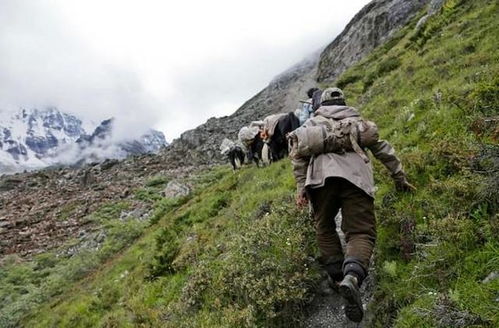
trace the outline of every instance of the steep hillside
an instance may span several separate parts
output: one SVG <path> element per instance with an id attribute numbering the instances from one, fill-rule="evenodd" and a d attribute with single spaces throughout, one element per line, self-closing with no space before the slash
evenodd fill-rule
<path id="1" fill-rule="evenodd" d="M 333 81 L 348 68 L 363 58 L 378 46 L 391 39 L 398 30 L 407 24 L 414 15 L 427 3 L 442 3 L 441 0 L 434 1 L 420 0 L 407 1 L 405 0 L 395 0 L 389 1 L 386 0 L 382 1 L 372 1 L 359 12 L 345 28 L 342 32 L 321 54 L 317 76 L 317 81 L 324 83 Z"/>
<path id="2" fill-rule="evenodd" d="M 401 196 L 394 192 L 387 176 L 379 175 L 375 178 L 379 186 L 377 197 L 379 236 L 375 260 L 378 283 L 375 306 L 376 326 L 415 327 L 494 327 L 499 324 L 497 312 L 499 253 L 498 224 L 499 184 L 499 128 L 498 124 L 499 92 L 499 54 L 497 44 L 499 33 L 499 4 L 495 1 L 470 1 L 448 0 L 437 14 L 427 18 L 415 28 L 414 23 L 398 33 L 392 41 L 380 47 L 368 58 L 344 73 L 336 83 L 343 88 L 352 105 L 360 107 L 365 116 L 375 120 L 382 127 L 381 136 L 391 141 L 401 156 L 411 179 L 418 187 L 418 192 L 411 196 Z"/>
<path id="3" fill-rule="evenodd" d="M 48 171 L 31 187 L 31 173 L 0 180 L 0 207 L 11 209 L 0 213 L 0 235 L 17 228 L 20 243 L 30 236 L 21 221 L 24 217 L 40 221 L 46 212 L 61 222 L 80 218 L 104 233 L 89 240 L 71 233 L 63 244 L 35 256 L 11 254 L 2 257 L 0 272 L 0 326 L 5 327 L 311 327 L 348 327 L 344 321 L 324 322 L 309 320 L 313 311 L 310 306 L 319 298 L 321 273 L 314 259 L 317 253 L 312 226 L 306 211 L 298 211 L 293 204 L 294 183 L 289 162 L 285 160 L 263 169 L 248 166 L 235 173 L 226 166 L 183 172 L 167 170 L 173 155 L 166 153 L 159 156 L 146 156 L 87 169 L 94 175 L 86 181 L 78 170 Z M 499 184 L 498 110 L 499 104 L 499 4 L 493 0 L 447 0 L 430 16 L 422 9 L 399 31 L 365 58 L 339 76 L 335 83 L 344 89 L 348 102 L 379 125 L 382 137 L 389 140 L 397 150 L 417 191 L 412 194 L 398 194 L 381 164 L 376 163 L 378 238 L 374 260 L 374 301 L 370 302 L 365 327 L 498 327 L 499 253 L 498 207 Z M 16 201 L 35 191 L 43 195 L 65 181 L 78 191 L 78 183 L 88 181 L 90 207 L 82 203 L 64 209 L 60 203 L 32 208 Z M 173 199 L 165 191 L 172 179 L 184 186 L 191 186 L 192 192 Z M 20 207 L 24 208 L 18 224 L 5 226 L 3 218 Z M 143 204 L 146 215 L 135 212 L 137 204 Z M 316 72 L 320 77 L 326 66 L 319 64 Z M 126 192 L 120 193 L 128 178 L 131 182 Z M 262 98 L 258 94 L 247 106 Z"/>
<path id="4" fill-rule="evenodd" d="M 266 116 L 274 113 L 294 111 L 299 104 L 299 100 L 305 100 L 307 90 L 317 85 L 317 81 L 329 81 L 335 78 L 346 69 L 366 56 L 378 45 L 389 39 L 415 15 L 429 0 L 408 1 L 404 0 L 373 0 L 352 19 L 342 33 L 323 51 L 314 53 L 308 58 L 274 78 L 268 86 L 248 101 L 232 115 L 220 118 L 211 118 L 204 124 L 194 129 L 183 133 L 179 139 L 175 139 L 164 154 L 173 161 L 181 161 L 194 164 L 199 163 L 204 164 L 223 161 L 219 148 L 221 141 L 225 138 L 235 140 L 240 128 L 255 120 L 261 120 Z"/>

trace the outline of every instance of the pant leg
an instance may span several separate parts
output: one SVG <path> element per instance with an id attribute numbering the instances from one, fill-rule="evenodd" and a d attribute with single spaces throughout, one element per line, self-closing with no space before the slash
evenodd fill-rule
<path id="1" fill-rule="evenodd" d="M 341 201 L 335 184 L 331 183 L 327 183 L 326 185 L 320 188 L 316 188 L 308 190 L 308 195 L 312 205 L 316 236 L 321 255 L 322 261 L 329 262 L 332 260 L 343 260 L 343 252 L 342 245 L 336 230 L 335 216 L 336 216 L 341 206 Z"/>
<path id="2" fill-rule="evenodd" d="M 360 262 L 366 274 L 369 266 L 369 262 L 373 251 L 376 239 L 376 223 L 374 209 L 374 200 L 359 188 L 349 182 L 344 180 L 341 190 L 342 208 L 342 229 L 345 234 L 346 244 L 346 259 L 345 263 L 349 261 Z"/>

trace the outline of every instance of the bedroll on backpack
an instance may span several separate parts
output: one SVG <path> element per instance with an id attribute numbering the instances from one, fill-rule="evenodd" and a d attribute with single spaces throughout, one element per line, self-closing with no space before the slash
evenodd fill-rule
<path id="1" fill-rule="evenodd" d="M 343 153 L 347 151 L 354 151 L 363 158 L 365 162 L 370 162 L 362 148 L 368 147 L 377 143 L 379 139 L 378 128 L 374 122 L 364 120 L 358 117 L 351 117 L 340 120 L 329 119 L 321 116 L 317 116 L 310 120 L 308 126 L 302 126 L 289 134 L 288 138 L 290 149 L 290 157 L 298 158 L 303 157 L 308 157 L 314 155 L 333 152 L 334 153 Z"/>

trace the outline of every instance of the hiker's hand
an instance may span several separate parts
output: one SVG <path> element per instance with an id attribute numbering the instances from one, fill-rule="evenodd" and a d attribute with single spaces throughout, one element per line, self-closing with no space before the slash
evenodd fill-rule
<path id="1" fill-rule="evenodd" d="M 402 178 L 404 179 L 396 180 L 395 181 L 395 186 L 397 191 L 408 192 L 412 192 L 416 190 L 416 188 L 411 184 L 406 180 L 408 179 Z"/>
<path id="2" fill-rule="evenodd" d="M 303 191 L 298 191 L 296 197 L 296 206 L 300 209 L 307 206 L 308 204 L 308 199 L 305 192 Z"/>

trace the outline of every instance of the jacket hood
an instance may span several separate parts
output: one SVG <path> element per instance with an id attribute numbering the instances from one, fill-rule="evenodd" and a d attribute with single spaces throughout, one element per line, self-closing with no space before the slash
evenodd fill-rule
<path id="1" fill-rule="evenodd" d="M 360 115 L 356 109 L 352 107 L 347 106 L 343 106 L 333 105 L 331 106 L 321 106 L 316 112 L 315 110 L 315 115 L 319 115 L 328 118 L 332 119 L 339 120 L 349 117 L 356 117 L 360 116 Z"/>

